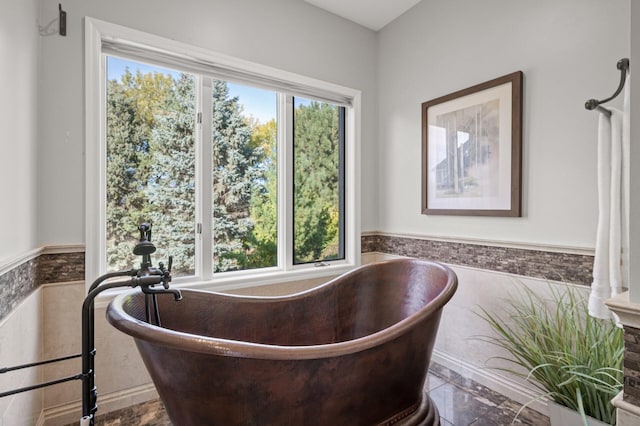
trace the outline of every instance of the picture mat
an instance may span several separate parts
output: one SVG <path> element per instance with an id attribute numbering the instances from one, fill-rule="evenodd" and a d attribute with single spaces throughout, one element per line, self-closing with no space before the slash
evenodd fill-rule
<path id="1" fill-rule="evenodd" d="M 512 96 L 512 82 L 504 84 L 429 107 L 427 120 L 429 129 L 428 146 L 428 174 L 427 199 L 429 209 L 502 210 L 509 210 L 511 206 L 511 142 L 512 130 L 511 126 Z M 438 148 L 442 146 L 442 128 L 435 125 L 438 117 L 478 105 L 485 104 L 498 99 L 499 105 L 498 112 L 499 134 L 497 140 L 492 143 L 497 144 L 499 160 L 495 166 L 497 170 L 493 172 L 498 176 L 497 193 L 493 195 L 483 196 L 458 194 L 454 196 L 443 196 L 441 191 L 437 187 L 436 167 L 442 159 L 442 155 L 438 156 Z"/>

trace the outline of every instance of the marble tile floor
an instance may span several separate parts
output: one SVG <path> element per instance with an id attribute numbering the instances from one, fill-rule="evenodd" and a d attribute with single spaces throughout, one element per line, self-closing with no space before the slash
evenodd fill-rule
<path id="1" fill-rule="evenodd" d="M 432 363 L 428 376 L 426 386 L 430 396 L 437 406 L 440 413 L 442 426 L 487 426 L 510 425 L 547 426 L 549 422 L 548 418 L 531 409 L 526 408 L 514 419 L 521 405 L 490 389 L 462 376 L 457 373 L 438 364 Z M 167 416 L 161 401 L 153 400 L 142 404 L 97 416 L 95 424 L 99 426 L 172 426 Z"/>
<path id="2" fill-rule="evenodd" d="M 524 408 L 517 417 L 515 417 L 522 405 L 505 396 L 438 364 L 432 362 L 429 372 L 426 385 L 429 395 L 438 408 L 443 426 L 494 426 L 511 425 L 550 426 L 549 418 L 529 408 Z"/>

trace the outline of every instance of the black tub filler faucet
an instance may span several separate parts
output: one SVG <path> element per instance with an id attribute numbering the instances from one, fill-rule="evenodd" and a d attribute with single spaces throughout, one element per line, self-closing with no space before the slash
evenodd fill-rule
<path id="1" fill-rule="evenodd" d="M 95 385 L 95 376 L 94 361 L 96 353 L 94 341 L 94 299 L 100 293 L 106 290 L 119 287 L 140 287 L 145 296 L 146 319 L 150 324 L 161 325 L 157 301 L 157 295 L 162 294 L 172 294 L 175 301 L 182 300 L 180 289 L 170 288 L 172 260 L 169 256 L 167 268 L 161 261 L 156 269 L 152 264 L 151 256 L 157 249 L 151 241 L 152 225 L 148 223 L 142 223 L 137 227 L 140 234 L 139 241 L 133 249 L 133 253 L 142 257 L 140 268 L 108 273 L 97 278 L 89 288 L 82 306 L 82 353 L 74 355 L 11 367 L 0 368 L 0 374 L 21 369 L 82 357 L 82 373 L 51 381 L 0 393 L 0 398 L 73 380 L 82 380 L 82 416 L 80 420 L 80 426 L 93 426 L 97 409 L 97 393 Z M 111 279 L 128 277 L 129 278 L 117 280 Z"/>

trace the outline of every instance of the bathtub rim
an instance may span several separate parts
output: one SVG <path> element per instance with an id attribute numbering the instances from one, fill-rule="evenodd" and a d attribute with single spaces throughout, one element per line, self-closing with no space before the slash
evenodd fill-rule
<path id="1" fill-rule="evenodd" d="M 274 345 L 205 336 L 163 328 L 141 321 L 125 312 L 123 308 L 124 299 L 140 292 L 139 288 L 130 290 L 115 297 L 110 303 L 106 312 L 107 320 L 112 326 L 135 339 L 174 349 L 211 355 L 241 358 L 272 360 L 300 360 L 329 358 L 354 354 L 379 346 L 402 336 L 417 323 L 441 310 L 454 294 L 458 284 L 456 275 L 450 267 L 437 262 L 419 259 L 393 259 L 385 261 L 362 265 L 323 284 L 301 292 L 282 296 L 265 296 L 235 295 L 197 289 L 181 288 L 182 292 L 214 294 L 218 297 L 232 299 L 248 299 L 255 303 L 292 300 L 308 296 L 334 284 L 335 281 L 376 265 L 398 263 L 416 263 L 427 264 L 440 270 L 445 273 L 447 281 L 442 291 L 428 304 L 413 314 L 388 327 L 371 334 L 354 339 L 333 343 L 315 345 L 297 346 Z"/>

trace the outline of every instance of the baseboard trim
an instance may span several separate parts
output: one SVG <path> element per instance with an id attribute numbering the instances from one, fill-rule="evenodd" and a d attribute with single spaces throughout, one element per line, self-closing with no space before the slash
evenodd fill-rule
<path id="1" fill-rule="evenodd" d="M 36 422 L 35 426 L 44 426 L 45 424 L 45 418 L 44 409 L 40 414 Z"/>
<path id="2" fill-rule="evenodd" d="M 146 384 L 106 394 L 98 394 L 98 405 L 99 409 L 96 415 L 100 415 L 158 398 L 159 396 L 153 383 Z M 82 409 L 81 401 L 75 401 L 44 409 L 42 414 L 43 422 L 38 424 L 44 426 L 55 426 L 64 425 L 79 421 L 81 417 Z"/>
<path id="3" fill-rule="evenodd" d="M 64 245 L 61 244 L 57 245 L 47 245 L 42 248 L 42 254 L 46 255 L 53 254 L 65 254 L 70 253 L 85 252 L 85 244 L 66 244 Z"/>
<path id="4" fill-rule="evenodd" d="M 628 402 L 624 401 L 624 391 L 622 391 L 614 397 L 611 402 L 618 410 L 624 411 L 634 416 L 640 421 L 640 407 L 637 406 Z"/>
<path id="5" fill-rule="evenodd" d="M 509 398 L 521 404 L 528 404 L 529 408 L 533 409 L 546 416 L 548 412 L 546 399 L 535 399 L 540 397 L 534 390 L 524 386 L 520 383 L 507 377 L 497 374 L 488 369 L 479 367 L 440 351 L 434 349 L 432 356 L 433 361 L 460 374 Z"/>
<path id="6" fill-rule="evenodd" d="M 74 281 L 68 281 L 52 283 L 43 284 L 39 287 L 42 289 L 70 286 L 75 286 L 84 285 L 86 281 L 76 280 Z"/>

